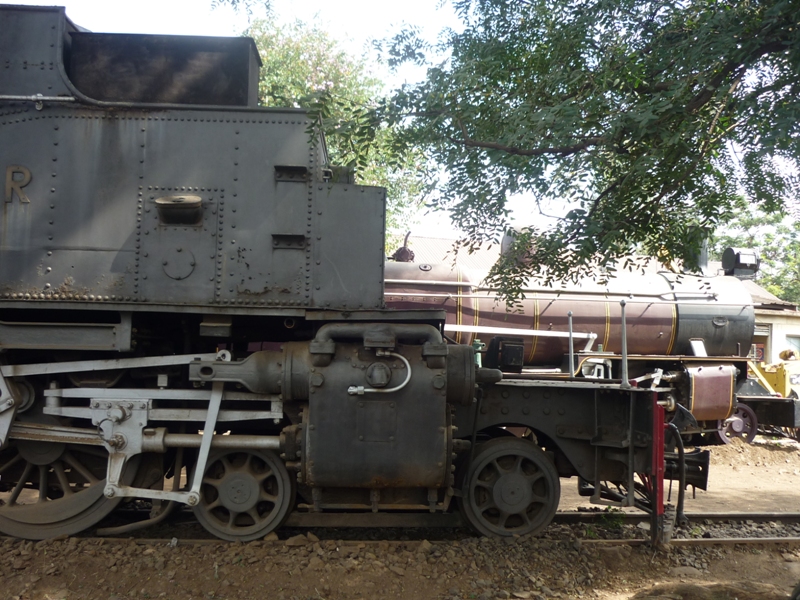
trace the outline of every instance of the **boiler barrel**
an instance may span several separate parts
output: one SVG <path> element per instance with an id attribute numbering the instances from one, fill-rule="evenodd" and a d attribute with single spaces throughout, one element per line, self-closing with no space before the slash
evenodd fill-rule
<path id="1" fill-rule="evenodd" d="M 468 271 L 457 266 L 389 262 L 386 266 L 385 294 L 387 306 L 399 309 L 422 308 L 443 308 L 447 311 L 446 333 L 458 343 L 470 343 L 477 338 L 486 343 L 496 335 L 499 328 L 516 330 L 525 340 L 525 365 L 560 365 L 564 354 L 568 352 L 568 338 L 533 334 L 533 332 L 568 332 L 568 312 L 573 313 L 573 331 L 577 334 L 596 334 L 592 348 L 617 353 L 621 351 L 621 299 L 626 300 L 626 321 L 629 353 L 647 355 L 691 355 L 690 339 L 703 339 L 708 355 L 722 356 L 744 354 L 749 350 L 754 326 L 754 312 L 751 297 L 739 280 L 729 277 L 706 278 L 668 273 L 650 274 L 623 274 L 605 283 L 587 279 L 574 285 L 549 287 L 529 282 L 520 309 L 508 311 L 506 304 L 496 298 L 495 291 L 481 286 Z M 575 339 L 575 349 L 585 348 L 586 339 Z"/>

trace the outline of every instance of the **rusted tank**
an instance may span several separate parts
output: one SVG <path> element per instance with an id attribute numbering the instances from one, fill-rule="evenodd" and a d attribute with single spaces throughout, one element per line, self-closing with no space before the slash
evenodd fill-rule
<path id="1" fill-rule="evenodd" d="M 457 343 L 487 342 L 497 335 L 515 335 L 525 338 L 525 365 L 559 365 L 568 349 L 568 313 L 572 313 L 575 350 L 587 349 L 618 353 L 622 350 L 621 303 L 624 299 L 629 353 L 645 355 L 693 355 L 692 340 L 702 340 L 706 353 L 711 356 L 742 356 L 750 349 L 755 318 L 752 300 L 740 280 L 732 277 L 702 277 L 670 273 L 623 273 L 603 284 L 595 280 L 585 280 L 575 285 L 558 285 L 551 287 L 529 282 L 521 306 L 511 309 L 497 297 L 496 290 L 481 285 L 480 277 L 459 266 L 388 262 L 386 266 L 385 292 L 387 305 L 397 309 L 442 308 L 447 311 L 446 331 Z"/>

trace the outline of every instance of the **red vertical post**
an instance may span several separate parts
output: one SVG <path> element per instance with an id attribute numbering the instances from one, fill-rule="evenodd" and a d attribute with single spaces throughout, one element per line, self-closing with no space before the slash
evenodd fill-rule
<path id="1" fill-rule="evenodd" d="M 655 546 L 663 541 L 664 529 L 664 483 L 665 461 L 664 455 L 665 447 L 665 433 L 666 429 L 664 408 L 658 404 L 658 395 L 655 391 L 652 396 L 652 437 L 651 472 L 652 476 L 651 489 L 651 503 L 652 507 L 651 522 L 651 541 Z"/>

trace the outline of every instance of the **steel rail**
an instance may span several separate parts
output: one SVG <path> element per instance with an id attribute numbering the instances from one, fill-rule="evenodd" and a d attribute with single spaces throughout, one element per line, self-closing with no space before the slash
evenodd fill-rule
<path id="1" fill-rule="evenodd" d="M 147 538 L 123 537 L 74 537 L 78 540 L 106 545 L 110 543 L 149 545 L 163 544 L 172 546 L 201 545 L 214 545 L 237 546 L 240 542 L 223 540 L 218 538 Z M 800 545 L 800 537 L 772 537 L 768 538 L 681 538 L 673 539 L 668 543 L 673 546 L 693 546 L 704 547 L 718 545 Z M 555 545 L 567 542 L 577 542 L 586 546 L 639 546 L 650 545 L 648 539 L 571 539 L 533 538 L 540 545 Z M 373 546 L 384 544 L 407 547 L 416 547 L 424 540 L 393 540 L 351 539 L 342 539 L 342 546 L 350 547 L 358 545 Z M 286 540 L 278 539 L 249 541 L 247 545 L 283 545 Z M 426 540 L 433 545 L 451 544 L 456 540 Z M 0 536 L 0 540 L 25 541 L 9 536 Z M 66 536 L 53 539 L 65 540 Z"/>
<path id="2" fill-rule="evenodd" d="M 709 521 L 716 523 L 728 521 L 740 522 L 751 521 L 756 523 L 779 522 L 787 522 L 800 523 L 800 513 L 777 513 L 773 512 L 757 513 L 718 513 L 687 513 L 686 515 L 690 522 Z M 644 522 L 649 521 L 650 517 L 647 513 L 633 513 L 598 511 L 582 511 L 570 512 L 564 511 L 556 513 L 553 521 L 564 524 L 587 523 L 618 520 L 628 523 Z"/>

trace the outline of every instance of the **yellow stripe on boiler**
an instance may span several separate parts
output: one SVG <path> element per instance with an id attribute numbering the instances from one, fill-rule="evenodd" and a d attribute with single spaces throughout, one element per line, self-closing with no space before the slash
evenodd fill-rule
<path id="1" fill-rule="evenodd" d="M 669 345 L 666 354 L 670 355 L 673 349 L 677 331 L 677 307 L 675 303 L 671 305 L 672 314 L 672 318 L 671 335 Z"/>
<path id="2" fill-rule="evenodd" d="M 533 329 L 538 331 L 539 327 L 539 306 L 538 293 L 533 293 L 533 306 L 534 316 Z M 537 344 L 538 342 L 538 336 L 534 336 L 532 340 L 530 353 L 527 361 L 529 364 L 533 362 Z"/>

